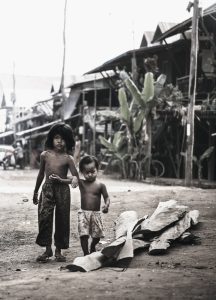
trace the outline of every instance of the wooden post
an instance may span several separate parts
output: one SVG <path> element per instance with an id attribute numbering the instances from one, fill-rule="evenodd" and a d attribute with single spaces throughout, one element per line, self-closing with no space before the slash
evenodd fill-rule
<path id="1" fill-rule="evenodd" d="M 84 116 L 85 110 L 85 92 L 83 89 L 82 94 L 82 113 L 83 125 L 82 140 L 82 144 L 84 150 L 85 148 L 85 120 Z"/>
<path id="2" fill-rule="evenodd" d="M 97 104 L 97 90 L 95 86 L 94 93 L 94 123 L 93 138 L 93 155 L 96 155 L 96 120 Z"/>
<path id="3" fill-rule="evenodd" d="M 216 164 L 215 153 L 216 153 L 214 137 L 212 135 L 215 129 L 215 124 L 211 119 L 209 129 L 209 147 L 214 146 L 214 148 L 213 152 L 210 157 L 208 161 L 208 180 L 210 181 L 214 181 L 215 171 L 215 162 Z"/>
<path id="4" fill-rule="evenodd" d="M 131 66 L 132 74 L 132 78 L 135 84 L 137 85 L 138 74 L 137 69 L 137 64 L 135 51 L 133 51 L 133 54 L 131 60 Z"/>
<path id="5" fill-rule="evenodd" d="M 66 26 L 66 18 L 67 4 L 67 0 L 65 0 L 64 15 L 64 19 L 63 36 L 63 59 L 62 72 L 60 88 L 62 99 L 61 116 L 61 120 L 64 121 L 64 107 L 66 99 L 66 96 L 64 90 L 64 76 L 65 66 L 66 48 L 66 40 L 65 36 Z"/>
<path id="6" fill-rule="evenodd" d="M 185 185 L 190 187 L 192 183 L 193 165 L 193 160 L 194 138 L 194 109 L 196 93 L 197 66 L 198 46 L 198 28 L 199 10 L 198 6 L 199 2 L 198 0 L 194 0 L 193 7 L 192 27 L 191 40 L 191 50 L 190 65 L 189 88 L 188 95 L 189 101 L 187 119 L 187 141 L 186 139 L 187 144 L 186 155 L 185 178 Z"/>
<path id="7" fill-rule="evenodd" d="M 12 114 L 13 120 L 13 127 L 14 143 L 16 140 L 16 88 L 15 71 L 15 62 L 13 62 L 13 91 L 11 97 L 12 102 L 13 106 Z"/>
<path id="8" fill-rule="evenodd" d="M 111 112 L 112 108 L 112 90 L 113 89 L 109 88 L 109 109 Z M 112 121 L 110 121 L 110 133 L 112 136 Z M 107 138 L 108 134 L 108 130 L 104 131 L 106 132 L 105 138 Z"/>
<path id="9" fill-rule="evenodd" d="M 152 157 L 151 158 L 152 152 L 152 118 L 150 114 L 147 117 L 146 123 L 147 129 L 148 140 L 146 146 L 146 154 L 148 158 L 146 164 L 146 176 L 149 177 L 150 177 L 151 173 L 150 172 L 150 168 Z"/>

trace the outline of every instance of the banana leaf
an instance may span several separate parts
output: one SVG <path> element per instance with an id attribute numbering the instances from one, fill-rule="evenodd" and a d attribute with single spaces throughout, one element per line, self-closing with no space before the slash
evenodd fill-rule
<path id="1" fill-rule="evenodd" d="M 154 82 L 153 73 L 149 72 L 148 72 L 145 74 L 144 85 L 141 96 L 142 100 L 144 103 L 144 104 L 151 98 L 153 98 L 154 94 Z"/>
<path id="2" fill-rule="evenodd" d="M 145 117 L 145 115 L 144 111 L 140 110 L 140 111 L 137 116 L 133 119 L 133 129 L 136 134 L 140 129 L 142 125 L 144 117 Z"/>
<path id="3" fill-rule="evenodd" d="M 122 132 L 119 131 L 115 133 L 114 136 L 113 140 L 113 144 L 116 149 L 117 150 L 121 148 L 124 143 L 125 139 L 125 137 L 122 133 Z"/>
<path id="4" fill-rule="evenodd" d="M 130 113 L 127 100 L 127 96 L 125 92 L 125 89 L 124 88 L 120 88 L 118 92 L 118 97 L 120 105 L 120 113 L 123 121 L 124 121 L 128 124 L 130 124 Z"/>
<path id="5" fill-rule="evenodd" d="M 214 149 L 214 146 L 209 147 L 203 154 L 202 154 L 200 158 L 200 162 L 204 160 L 205 159 L 209 158 L 212 153 Z"/>
<path id="6" fill-rule="evenodd" d="M 145 107 L 145 102 L 144 104 L 141 97 L 141 93 L 140 92 L 134 83 L 130 78 L 128 78 L 124 81 L 126 86 L 130 92 L 132 96 L 134 101 L 144 109 Z"/>
<path id="7" fill-rule="evenodd" d="M 159 97 L 161 92 L 162 92 L 163 87 L 166 81 L 166 76 L 165 74 L 161 74 L 157 79 L 157 81 L 155 83 L 154 89 L 154 93 L 155 97 Z"/>
<path id="8" fill-rule="evenodd" d="M 100 141 L 102 145 L 106 147 L 109 151 L 114 152 L 116 152 L 116 149 L 114 145 L 113 144 L 113 143 L 108 142 L 104 137 L 100 135 L 99 138 Z"/>

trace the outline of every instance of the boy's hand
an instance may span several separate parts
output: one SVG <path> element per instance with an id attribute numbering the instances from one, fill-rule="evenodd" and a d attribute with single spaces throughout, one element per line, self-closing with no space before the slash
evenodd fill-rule
<path id="1" fill-rule="evenodd" d="M 38 203 L 38 193 L 34 193 L 33 198 L 33 204 L 37 205 Z"/>
<path id="2" fill-rule="evenodd" d="M 78 185 L 78 179 L 75 175 L 74 177 L 73 175 L 71 184 L 72 188 L 76 188 Z"/>
<path id="3" fill-rule="evenodd" d="M 110 208 L 106 205 L 105 204 L 102 208 L 102 212 L 104 213 L 108 213 L 108 209 Z"/>

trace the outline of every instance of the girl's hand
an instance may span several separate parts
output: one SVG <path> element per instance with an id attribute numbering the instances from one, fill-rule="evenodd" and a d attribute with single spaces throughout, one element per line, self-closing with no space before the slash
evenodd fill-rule
<path id="1" fill-rule="evenodd" d="M 108 213 L 108 208 L 110 208 L 106 205 L 105 204 L 102 208 L 102 212 L 104 213 Z"/>
<path id="2" fill-rule="evenodd" d="M 61 177 L 55 174 L 53 174 L 49 176 L 49 179 L 55 181 L 61 182 Z"/>
<path id="3" fill-rule="evenodd" d="M 37 205 L 38 203 L 38 193 L 34 193 L 33 198 L 33 204 Z"/>
<path id="4" fill-rule="evenodd" d="M 71 183 L 72 188 L 76 188 L 78 185 L 78 179 L 75 175 L 74 177 L 73 175 Z"/>

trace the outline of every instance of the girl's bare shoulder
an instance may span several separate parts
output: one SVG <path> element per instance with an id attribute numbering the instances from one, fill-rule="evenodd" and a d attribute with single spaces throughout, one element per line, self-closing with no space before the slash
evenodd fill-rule
<path id="1" fill-rule="evenodd" d="M 66 158 L 69 162 L 74 162 L 74 159 L 72 155 L 66 153 L 64 154 Z"/>
<path id="2" fill-rule="evenodd" d="M 40 154 L 41 158 L 45 158 L 49 156 L 50 155 L 52 155 L 52 151 L 50 150 L 45 150 Z"/>

